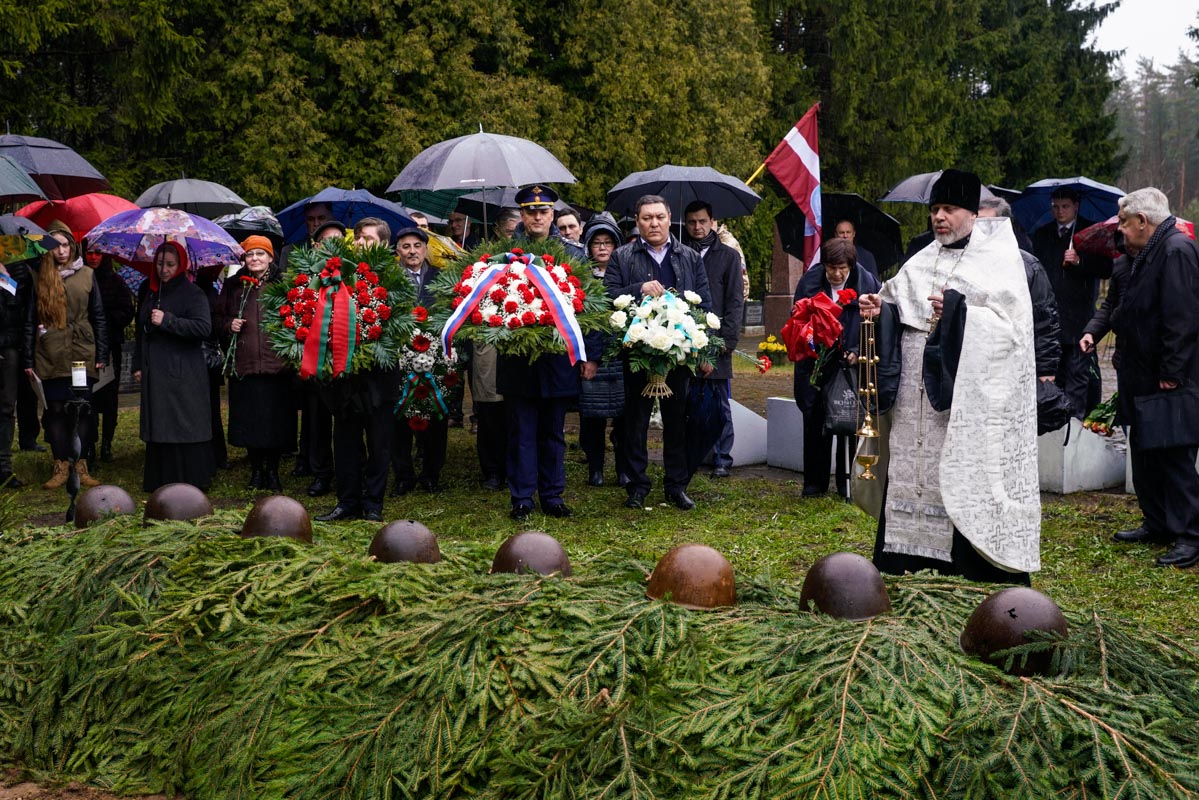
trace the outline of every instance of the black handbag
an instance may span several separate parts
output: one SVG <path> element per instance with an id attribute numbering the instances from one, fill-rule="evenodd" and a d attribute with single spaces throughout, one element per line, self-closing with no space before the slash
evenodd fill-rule
<path id="1" fill-rule="evenodd" d="M 852 435 L 856 433 L 860 421 L 859 416 L 860 405 L 858 395 L 856 370 L 845 364 L 841 364 L 835 371 L 832 378 L 823 389 L 826 414 L 825 413 L 824 429 L 826 433 L 836 435 Z"/>
<path id="2" fill-rule="evenodd" d="M 1073 407 L 1070 400 L 1054 381 L 1043 381 L 1038 378 L 1037 383 L 1037 411 L 1038 435 L 1042 435 L 1051 431 L 1055 431 L 1066 425 L 1074 414 Z"/>
<path id="3" fill-rule="evenodd" d="M 1135 410 L 1135 419 L 1133 427 L 1133 437 L 1140 450 L 1153 450 L 1177 447 L 1190 447 L 1199 446 L 1199 387 L 1192 386 L 1159 392 L 1134 398 Z"/>
<path id="4" fill-rule="evenodd" d="M 204 356 L 207 369 L 211 371 L 222 370 L 224 366 L 224 354 L 221 347 L 217 342 L 207 339 L 202 340 L 202 349 Z"/>

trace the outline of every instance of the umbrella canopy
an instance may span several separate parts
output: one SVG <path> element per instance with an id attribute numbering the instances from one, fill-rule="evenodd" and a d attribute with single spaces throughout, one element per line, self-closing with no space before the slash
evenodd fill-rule
<path id="1" fill-rule="evenodd" d="M 12 203 L 33 201 L 47 198 L 44 193 L 26 170 L 8 156 L 0 155 L 0 203 Z"/>
<path id="2" fill-rule="evenodd" d="M 457 202 L 456 210 L 476 220 L 487 222 L 494 222 L 502 209 L 506 207 L 518 207 L 514 197 L 519 189 L 509 188 L 486 189 L 461 196 Z M 573 208 L 561 200 L 557 200 L 554 205 L 555 211 Z"/>
<path id="3" fill-rule="evenodd" d="M 262 235 L 270 239 L 276 249 L 282 247 L 284 238 L 282 227 L 270 208 L 263 206 L 253 206 L 231 214 L 218 217 L 212 221 L 223 229 L 239 242 L 251 235 Z"/>
<path id="4" fill-rule="evenodd" d="M 868 250 L 875 258 L 880 274 L 900 261 L 904 252 L 900 222 L 857 194 L 849 193 L 821 192 L 823 234 L 825 238 L 833 237 L 836 223 L 842 220 L 849 220 L 855 227 L 855 244 Z M 787 215 L 787 230 L 799 233 L 798 237 L 791 240 L 790 248 L 785 238 L 783 245 L 787 251 L 802 258 L 804 216 L 792 202 L 776 218 L 782 238 L 784 227 L 783 215 Z M 797 214 L 799 219 L 791 221 L 790 217 Z"/>
<path id="5" fill-rule="evenodd" d="M 282 228 L 285 243 L 302 242 L 308 235 L 304 217 L 304 209 L 308 204 L 322 202 L 330 204 L 333 217 L 349 228 L 365 217 L 377 217 L 387 222 L 393 233 L 405 227 L 415 227 L 415 223 L 403 211 L 402 207 L 395 203 L 376 196 L 364 189 L 346 190 L 334 187 L 329 187 L 314 195 L 291 205 L 279 212 L 277 218 Z"/>
<path id="6" fill-rule="evenodd" d="M 889 191 L 879 198 L 879 202 L 905 202 L 927 204 L 931 196 L 932 186 L 942 174 L 943 170 L 939 170 L 934 172 L 922 173 L 910 176 L 895 184 Z M 988 199 L 997 196 L 988 185 L 982 185 L 980 192 L 980 199 Z M 1012 190 L 1001 190 L 1008 192 Z"/>
<path id="7" fill-rule="evenodd" d="M 77 240 L 81 240 L 87 232 L 100 223 L 120 212 L 137 209 L 136 205 L 116 195 L 101 193 L 90 193 L 73 197 L 67 200 L 36 201 L 18 210 L 17 215 L 27 217 L 46 228 L 55 220 L 59 220 L 68 226 Z"/>
<path id="8" fill-rule="evenodd" d="M 41 226 L 29 219 L 11 214 L 0 215 L 0 263 L 10 264 L 20 261 L 38 257 L 48 249 L 42 241 L 48 234 Z"/>
<path id="9" fill-rule="evenodd" d="M 161 208 L 135 209 L 116 214 L 86 233 L 90 248 L 112 256 L 123 263 L 131 265 L 146 274 L 151 274 L 154 251 L 167 239 L 182 243 L 188 251 L 191 271 L 197 272 L 202 269 L 237 264 L 244 250 L 230 235 L 213 222 L 177 209 Z"/>
<path id="10" fill-rule="evenodd" d="M 1060 188 L 1071 188 L 1080 196 L 1079 216 L 1087 220 L 1097 220 L 1106 219 L 1118 213 L 1118 199 L 1126 193 L 1117 187 L 1103 184 L 1081 176 L 1066 178 L 1049 178 L 1030 184 L 1012 205 L 1013 217 L 1030 233 L 1053 220 L 1051 208 L 1051 196 L 1054 190 Z"/>
<path id="11" fill-rule="evenodd" d="M 140 208 L 159 207 L 167 207 L 176 208 L 192 214 L 210 219 L 223 215 L 232 214 L 248 207 L 248 203 L 230 189 L 220 184 L 210 181 L 194 179 L 177 179 L 156 184 L 145 191 L 134 202 Z"/>
<path id="12" fill-rule="evenodd" d="M 1119 220 L 1118 216 L 1113 216 L 1102 222 L 1096 223 L 1074 234 L 1073 241 L 1076 250 L 1081 253 L 1101 256 L 1114 259 L 1123 254 L 1116 247 L 1116 236 Z M 1176 227 L 1190 238 L 1195 240 L 1194 223 L 1180 218 L 1176 218 Z"/>
<path id="13" fill-rule="evenodd" d="M 47 231 L 40 225 L 31 219 L 13 214 L 0 215 L 0 234 L 7 235 L 21 235 L 28 236 L 47 235 Z"/>
<path id="14" fill-rule="evenodd" d="M 51 200 L 62 200 L 84 194 L 110 190 L 111 186 L 101 173 L 79 154 L 65 145 L 48 139 L 8 134 L 0 137 L 0 154 L 10 157 L 28 173 L 42 190 L 45 197 Z"/>
<path id="15" fill-rule="evenodd" d="M 653 170 L 632 173 L 623 179 L 607 193 L 605 208 L 617 215 L 631 214 L 637 200 L 644 195 L 651 194 L 663 196 L 669 203 L 674 221 L 682 223 L 684 210 L 692 201 L 703 200 L 712 205 L 714 215 L 718 220 L 751 214 L 761 198 L 741 180 L 719 172 L 709 167 L 686 167 L 667 164 Z"/>
<path id="16" fill-rule="evenodd" d="M 437 143 L 425 149 L 409 162 L 388 187 L 387 192 L 410 190 L 474 190 L 492 187 L 518 187 L 539 183 L 576 183 L 575 177 L 544 147 L 526 139 L 480 131 L 476 133 Z M 406 197 L 405 202 L 416 205 Z"/>
<path id="17" fill-rule="evenodd" d="M 429 216 L 431 224 L 435 217 L 443 220 L 437 224 L 446 224 L 448 217 L 456 208 L 458 200 L 461 196 L 474 192 L 476 190 L 417 190 L 402 190 L 398 193 L 405 206 L 422 212 Z"/>

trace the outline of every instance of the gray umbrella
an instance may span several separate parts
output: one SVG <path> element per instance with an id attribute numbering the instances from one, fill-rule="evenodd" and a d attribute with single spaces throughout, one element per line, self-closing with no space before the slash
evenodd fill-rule
<path id="1" fill-rule="evenodd" d="M 916 174 L 902 180 L 896 184 L 885 194 L 879 198 L 879 202 L 905 202 L 927 204 L 931 195 L 932 186 L 941 175 L 943 171 L 939 170 L 934 172 Z M 995 197 L 994 193 L 985 185 L 980 190 L 980 199 L 989 199 Z"/>
<path id="2" fill-rule="evenodd" d="M 633 173 L 622 180 L 607 193 L 606 209 L 617 214 L 631 214 L 636 202 L 641 196 L 649 194 L 664 196 L 670 206 L 674 220 L 681 224 L 685 207 L 696 199 L 710 203 L 717 220 L 751 214 L 761 198 L 740 179 L 721 173 L 710 167 L 688 167 L 667 164 L 653 170 Z"/>
<path id="3" fill-rule="evenodd" d="M 249 204 L 233 191 L 222 185 L 211 181 L 185 178 L 158 183 L 146 190 L 133 202 L 141 208 L 158 207 L 167 207 L 179 209 L 195 215 L 211 219 L 225 215 L 234 214 L 248 207 Z"/>
<path id="4" fill-rule="evenodd" d="M 17 163 L 7 156 L 0 155 L 0 203 L 14 203 L 34 201 L 47 198 L 44 193 L 26 171 Z"/>
<path id="5" fill-rule="evenodd" d="M 65 200 L 79 195 L 110 190 L 111 186 L 101 173 L 75 151 L 65 145 L 43 138 L 7 134 L 0 136 L 0 155 L 7 155 L 31 176 L 49 200 Z"/>
<path id="6" fill-rule="evenodd" d="M 11 214 L 0 215 L 0 235 L 48 236 L 47 231 L 31 219 Z"/>
<path id="7" fill-rule="evenodd" d="M 575 183 L 576 179 L 551 153 L 540 145 L 526 139 L 484 132 L 476 133 L 437 143 L 427 148 L 410 161 L 388 187 L 387 193 L 408 190 L 474 190 L 492 187 L 517 187 L 539 183 Z"/>

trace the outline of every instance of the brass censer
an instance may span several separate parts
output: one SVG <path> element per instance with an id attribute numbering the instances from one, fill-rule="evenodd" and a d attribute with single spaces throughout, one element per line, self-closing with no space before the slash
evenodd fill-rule
<path id="1" fill-rule="evenodd" d="M 877 374 L 877 365 L 880 359 L 877 355 L 874 318 L 863 318 L 861 320 L 860 338 L 861 344 L 858 362 L 858 391 L 861 398 L 861 407 L 864 414 L 863 422 L 857 432 L 859 440 L 855 460 L 864 469 L 859 478 L 865 480 L 875 480 L 876 476 L 870 470 L 878 463 L 880 450 L 878 430 L 874 426 L 878 411 Z"/>

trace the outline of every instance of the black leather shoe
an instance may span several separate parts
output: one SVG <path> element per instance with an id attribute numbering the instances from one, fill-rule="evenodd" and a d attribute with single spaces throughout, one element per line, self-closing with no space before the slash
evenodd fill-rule
<path id="1" fill-rule="evenodd" d="M 1118 542 L 1125 543 L 1138 543 L 1169 544 L 1170 540 L 1167 536 L 1155 533 L 1142 526 L 1136 529 L 1123 531 L 1114 534 L 1113 539 Z"/>
<path id="2" fill-rule="evenodd" d="M 588 485 L 595 487 L 602 487 L 604 484 L 603 470 L 594 470 L 589 473 Z"/>
<path id="3" fill-rule="evenodd" d="M 263 474 L 262 481 L 260 485 L 263 489 L 274 492 L 281 492 L 283 487 L 277 469 L 266 469 Z"/>
<path id="4" fill-rule="evenodd" d="M 617 485 L 621 488 L 627 487 L 631 480 L 627 474 L 622 472 L 617 472 Z"/>
<path id="5" fill-rule="evenodd" d="M 711 475 L 712 478 L 726 478 L 730 477 L 731 473 L 728 467 L 722 466 L 717 466 L 712 470 Z"/>
<path id="6" fill-rule="evenodd" d="M 513 507 L 510 512 L 511 519 L 518 522 L 522 522 L 528 519 L 533 510 L 531 506 L 521 504 Z"/>
<path id="7" fill-rule="evenodd" d="M 363 511 L 361 517 L 363 520 L 377 522 L 381 522 L 383 519 L 381 511 L 372 509 Z"/>
<path id="8" fill-rule="evenodd" d="M 360 515 L 359 512 L 349 509 L 341 505 L 337 505 L 331 511 L 326 514 L 315 517 L 316 521 L 329 522 L 358 519 Z"/>
<path id="9" fill-rule="evenodd" d="M 393 497 L 398 497 L 403 496 L 411 492 L 415 487 L 415 483 L 411 481 L 397 481 L 389 494 Z"/>
<path id="10" fill-rule="evenodd" d="M 666 493 L 666 497 L 667 501 L 679 509 L 685 511 L 692 510 L 696 504 L 685 492 L 680 490 Z"/>
<path id="11" fill-rule="evenodd" d="M 543 513 L 549 516 L 557 518 L 568 518 L 573 516 L 574 511 L 563 503 L 558 503 L 542 507 Z"/>
<path id="12" fill-rule="evenodd" d="M 297 464 L 290 474 L 293 477 L 309 477 L 313 475 L 312 470 L 305 464 Z"/>
<path id="13" fill-rule="evenodd" d="M 307 494 L 312 497 L 324 496 L 330 492 L 332 487 L 332 481 L 327 478 L 316 477 L 307 489 Z"/>
<path id="14" fill-rule="evenodd" d="M 258 489 L 265 488 L 264 483 L 264 474 L 262 470 L 258 468 L 252 470 L 250 478 L 246 488 L 251 489 Z"/>
<path id="15" fill-rule="evenodd" d="M 631 494 L 630 494 L 624 505 L 626 508 L 635 509 L 640 509 L 644 507 L 646 493 L 636 492 Z"/>
<path id="16" fill-rule="evenodd" d="M 1181 568 L 1187 568 L 1199 564 L 1199 545 L 1176 543 L 1172 549 L 1156 559 L 1155 565 L 1163 567 L 1171 566 Z"/>
<path id="17" fill-rule="evenodd" d="M 801 494 L 804 497 L 817 497 L 827 494 L 827 488 L 823 489 L 812 486 L 804 486 Z"/>

